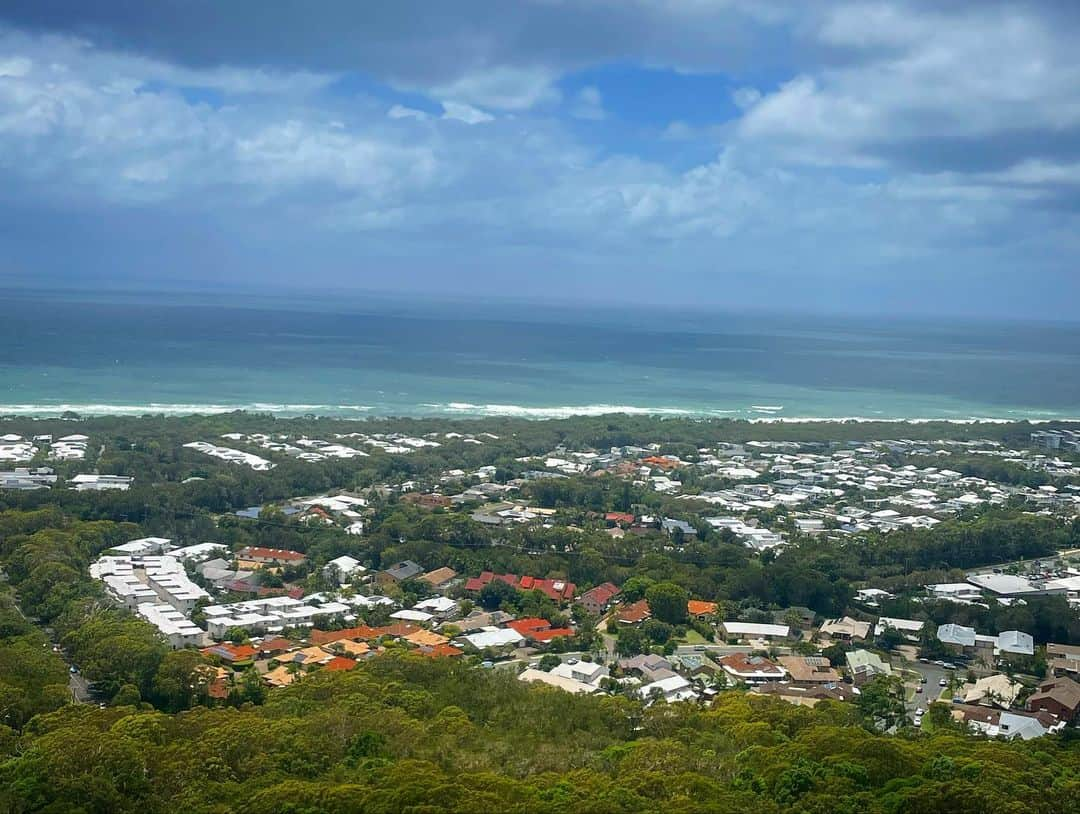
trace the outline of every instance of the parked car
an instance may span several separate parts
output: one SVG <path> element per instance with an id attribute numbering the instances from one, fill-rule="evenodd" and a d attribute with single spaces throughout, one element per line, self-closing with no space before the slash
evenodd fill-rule
<path id="1" fill-rule="evenodd" d="M 946 687 L 948 683 L 946 679 L 945 678 L 941 678 L 938 683 L 940 687 Z"/>

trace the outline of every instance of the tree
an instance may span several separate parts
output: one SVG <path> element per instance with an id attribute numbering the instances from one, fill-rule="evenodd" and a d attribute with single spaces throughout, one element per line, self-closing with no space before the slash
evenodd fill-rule
<path id="1" fill-rule="evenodd" d="M 479 604 L 488 611 L 498 609 L 505 603 L 516 604 L 518 597 L 518 591 L 508 584 L 498 579 L 493 579 L 482 588 L 479 594 Z"/>
<path id="2" fill-rule="evenodd" d="M 189 650 L 167 652 L 158 668 L 153 680 L 152 689 L 152 698 L 156 707 L 173 712 L 188 708 L 205 694 L 208 675 L 205 659 L 198 652 Z"/>
<path id="3" fill-rule="evenodd" d="M 661 582 L 650 586 L 645 593 L 653 618 L 669 624 L 677 624 L 684 623 L 687 618 L 687 603 L 690 595 L 685 588 L 670 582 Z"/>
<path id="4" fill-rule="evenodd" d="M 878 675 L 861 687 L 861 691 L 855 703 L 867 726 L 880 731 L 888 731 L 902 723 L 906 718 L 906 709 L 904 704 L 903 689 L 900 679 L 894 676 Z"/>
<path id="5" fill-rule="evenodd" d="M 541 657 L 538 663 L 538 668 L 546 672 L 550 672 L 555 667 L 562 663 L 559 656 L 554 654 L 548 653 Z"/>
<path id="6" fill-rule="evenodd" d="M 654 584 L 655 581 L 645 576 L 632 576 L 623 583 L 621 590 L 621 598 L 624 602 L 631 603 L 638 601 L 644 597 L 648 588 Z"/>
<path id="7" fill-rule="evenodd" d="M 132 684 L 124 684 L 113 697 L 111 701 L 112 706 L 138 706 L 141 702 L 142 698 L 138 688 Z"/>

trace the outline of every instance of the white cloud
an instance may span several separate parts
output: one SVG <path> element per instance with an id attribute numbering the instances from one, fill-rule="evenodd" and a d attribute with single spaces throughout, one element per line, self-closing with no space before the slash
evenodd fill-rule
<path id="1" fill-rule="evenodd" d="M 452 101 L 442 101 L 444 111 L 442 119 L 460 121 L 470 125 L 474 125 L 489 122 L 494 120 L 493 116 L 470 105 Z"/>
<path id="2" fill-rule="evenodd" d="M 496 65 L 482 68 L 464 75 L 450 82 L 427 87 L 426 92 L 433 97 L 491 109 L 517 111 L 529 109 L 540 105 L 557 103 L 562 95 L 552 84 L 557 75 L 548 69 L 538 68 L 522 68 Z"/>
<path id="3" fill-rule="evenodd" d="M 394 104 L 387 112 L 387 116 L 392 119 L 403 119 L 410 118 L 418 120 L 424 120 L 428 118 L 428 114 L 423 111 L 398 104 Z"/>

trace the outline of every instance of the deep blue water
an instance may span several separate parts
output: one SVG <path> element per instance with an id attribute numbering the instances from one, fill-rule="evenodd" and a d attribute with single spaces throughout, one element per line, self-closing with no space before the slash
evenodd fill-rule
<path id="1" fill-rule="evenodd" d="M 975 323 L 634 311 L 443 305 L 363 304 L 340 309 L 310 300 L 272 304 L 222 299 L 220 303 L 174 303 L 164 296 L 138 299 L 61 297 L 0 291 L 0 412 L 47 413 L 70 407 L 84 412 L 188 410 L 241 407 L 350 415 L 507 414 L 546 415 L 633 409 L 742 417 L 1043 418 L 1080 416 L 1080 326 L 1031 323 Z"/>

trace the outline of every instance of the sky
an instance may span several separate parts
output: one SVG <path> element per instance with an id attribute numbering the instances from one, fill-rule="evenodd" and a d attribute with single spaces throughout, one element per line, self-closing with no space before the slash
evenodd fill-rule
<path id="1" fill-rule="evenodd" d="M 598 307 L 678 305 L 787 311 L 1076 319 L 1080 268 L 1080 2 L 979 0 L 805 3 L 792 0 L 456 0 L 452 3 L 264 0 L 93 0 L 6 0 L 0 7 L 0 283 L 11 286 L 276 291 L 323 297 L 346 291 L 513 302 L 571 302 Z"/>

